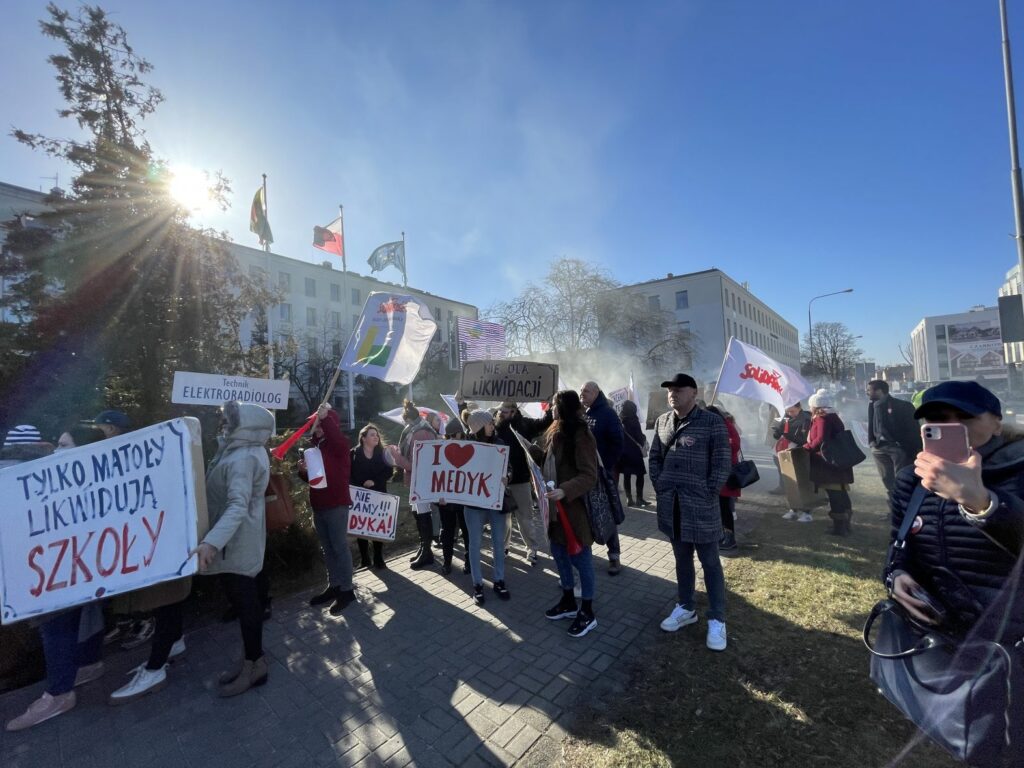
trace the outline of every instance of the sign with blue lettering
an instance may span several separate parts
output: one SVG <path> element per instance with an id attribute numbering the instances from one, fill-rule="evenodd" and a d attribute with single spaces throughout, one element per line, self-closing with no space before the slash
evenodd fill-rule
<path id="1" fill-rule="evenodd" d="M 200 523 L 206 525 L 205 491 L 199 422 L 192 418 L 180 418 L 88 445 L 56 452 L 50 456 L 0 469 L 0 497 L 6 501 L 0 520 L 0 621 L 6 624 L 195 573 L 197 560 L 188 553 L 197 546 Z"/>
<path id="2" fill-rule="evenodd" d="M 174 376 L 172 391 L 171 402 L 179 404 L 221 406 L 227 401 L 236 401 L 255 404 L 271 410 L 288 408 L 289 400 L 290 382 L 286 379 L 282 380 L 177 371 Z"/>

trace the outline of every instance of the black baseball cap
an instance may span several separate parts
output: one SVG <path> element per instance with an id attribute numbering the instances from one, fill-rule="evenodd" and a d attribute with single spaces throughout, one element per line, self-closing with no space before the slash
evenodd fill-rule
<path id="1" fill-rule="evenodd" d="M 934 405 L 947 405 L 974 416 L 989 412 L 1002 419 L 1001 404 L 998 398 L 986 388 L 973 381 L 946 381 L 928 389 L 922 394 L 921 404 L 914 413 L 915 418 L 924 418 Z"/>
<path id="2" fill-rule="evenodd" d="M 697 389 L 697 383 L 693 377 L 684 373 L 676 373 L 673 379 L 667 381 L 663 381 L 660 386 L 663 388 L 673 388 L 688 387 Z"/>

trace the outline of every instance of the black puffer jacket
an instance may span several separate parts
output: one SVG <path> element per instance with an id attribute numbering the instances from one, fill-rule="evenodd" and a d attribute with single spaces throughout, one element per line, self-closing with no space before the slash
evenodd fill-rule
<path id="1" fill-rule="evenodd" d="M 509 448 L 509 456 L 510 484 L 520 484 L 530 482 L 530 472 L 525 453 L 522 447 L 513 433 L 514 430 L 531 442 L 543 433 L 552 423 L 552 410 L 549 408 L 543 417 L 538 420 L 524 416 L 517 408 L 510 419 L 496 421 L 496 434 Z"/>
<path id="2" fill-rule="evenodd" d="M 927 590 L 945 604 L 952 618 L 963 627 L 973 626 L 998 597 L 1012 572 L 1024 541 L 1024 435 L 1010 434 L 1007 428 L 1005 436 L 996 436 L 979 449 L 983 462 L 982 476 L 985 487 L 997 494 L 1000 504 L 987 519 L 970 519 L 961 514 L 957 504 L 932 494 L 926 496 L 919 512 L 921 524 L 912 527 L 905 549 L 895 557 L 892 569 L 906 571 Z M 1007 627 L 998 627 L 1001 616 L 986 615 L 978 630 L 983 636 L 1008 641 L 1024 637 L 1024 585 L 1018 584 L 1012 599 Z M 913 491 L 919 480 L 912 465 L 898 472 L 892 495 L 892 541 L 894 541 Z"/>

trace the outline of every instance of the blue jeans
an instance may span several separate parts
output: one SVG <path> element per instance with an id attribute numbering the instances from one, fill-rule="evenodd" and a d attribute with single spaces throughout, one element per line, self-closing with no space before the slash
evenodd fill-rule
<path id="1" fill-rule="evenodd" d="M 91 637 L 80 642 L 78 637 L 82 610 L 80 606 L 60 613 L 46 620 L 40 627 L 46 670 L 46 690 L 52 697 L 71 692 L 79 667 L 97 663 L 101 657 L 104 633 L 101 629 Z"/>
<path id="2" fill-rule="evenodd" d="M 717 541 L 699 544 L 688 542 L 672 541 L 672 545 L 674 550 L 678 588 L 679 604 L 687 610 L 694 610 L 695 581 L 696 577 L 693 559 L 695 550 L 702 567 L 709 603 L 708 619 L 713 619 L 725 622 L 725 587 L 724 574 L 721 563 Z"/>
<path id="3" fill-rule="evenodd" d="M 492 557 L 493 561 L 493 581 L 504 581 L 504 567 L 505 557 L 504 552 L 505 532 L 509 516 L 498 510 L 488 510 L 464 506 L 464 516 L 469 535 L 469 547 L 468 558 L 474 585 L 482 584 L 481 549 L 483 525 L 489 521 L 491 526 Z"/>
<path id="4" fill-rule="evenodd" d="M 349 507 L 345 505 L 313 512 L 313 522 L 320 541 L 329 578 L 329 586 L 347 591 L 352 589 L 353 565 L 347 535 Z"/>
<path id="5" fill-rule="evenodd" d="M 572 590 L 574 585 L 573 567 L 580 574 L 581 598 L 585 600 L 592 600 L 594 595 L 595 581 L 591 547 L 585 547 L 578 555 L 570 556 L 566 547 L 554 541 L 550 541 L 550 550 L 559 572 L 560 583 L 563 590 Z"/>

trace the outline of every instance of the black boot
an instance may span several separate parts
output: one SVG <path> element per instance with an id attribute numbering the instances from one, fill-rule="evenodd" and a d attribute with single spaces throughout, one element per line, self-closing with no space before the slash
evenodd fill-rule
<path id="1" fill-rule="evenodd" d="M 434 558 L 431 547 L 433 535 L 432 519 L 430 514 L 418 514 L 416 517 L 417 526 L 419 534 L 421 547 L 419 554 L 410 565 L 411 569 L 417 570 L 433 564 Z"/>
<path id="2" fill-rule="evenodd" d="M 357 544 L 359 549 L 361 562 L 360 569 L 368 569 L 371 565 L 371 561 L 369 549 L 369 542 L 365 539 L 357 539 Z"/>
<path id="3" fill-rule="evenodd" d="M 315 606 L 324 605 L 331 602 L 337 598 L 338 588 L 334 586 L 328 586 L 325 590 L 309 599 L 308 604 L 315 607 Z"/>
<path id="4" fill-rule="evenodd" d="M 347 606 L 356 601 L 354 590 L 338 590 L 336 599 L 329 611 L 331 615 L 339 615 Z"/>
<path id="5" fill-rule="evenodd" d="M 387 565 L 383 556 L 383 543 L 378 541 L 373 541 L 373 558 L 372 565 L 374 569 L 379 570 L 387 569 Z"/>
<path id="6" fill-rule="evenodd" d="M 423 544 L 421 539 L 421 541 L 415 555 L 409 560 L 410 564 L 414 563 L 422 557 L 424 548 L 424 544 Z"/>

